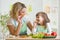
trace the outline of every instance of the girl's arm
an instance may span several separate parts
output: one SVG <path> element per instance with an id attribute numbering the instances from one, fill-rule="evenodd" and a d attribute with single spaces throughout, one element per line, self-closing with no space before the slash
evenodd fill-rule
<path id="1" fill-rule="evenodd" d="M 52 33 L 52 29 L 50 24 L 47 24 L 48 32 L 50 35 Z"/>
<path id="2" fill-rule="evenodd" d="M 36 29 L 36 24 L 37 26 L 36 20 L 33 24 L 33 31 L 32 29 L 34 35 L 36 32 L 37 34 Z"/>

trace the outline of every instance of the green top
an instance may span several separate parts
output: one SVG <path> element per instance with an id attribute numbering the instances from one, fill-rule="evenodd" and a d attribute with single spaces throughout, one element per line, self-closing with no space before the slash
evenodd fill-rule
<path id="1" fill-rule="evenodd" d="M 37 27 L 36 32 L 40 32 L 47 33 L 49 32 L 47 28 L 45 30 L 44 26 L 37 25 Z"/>
<path id="2" fill-rule="evenodd" d="M 21 26 L 19 34 L 27 34 L 27 20 L 25 16 L 23 19 L 22 17 L 22 28 Z M 14 25 L 15 31 L 18 26 L 18 22 L 14 19 L 10 18 L 7 22 L 7 25 Z"/>
<path id="3" fill-rule="evenodd" d="M 22 26 L 20 30 L 20 34 L 27 34 L 27 25 L 25 20 L 22 21 Z"/>

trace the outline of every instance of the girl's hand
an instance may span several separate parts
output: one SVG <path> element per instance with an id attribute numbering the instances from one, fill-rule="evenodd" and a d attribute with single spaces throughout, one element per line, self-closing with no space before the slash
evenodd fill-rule
<path id="1" fill-rule="evenodd" d="M 37 24 L 37 23 L 36 20 L 33 24 L 35 28 Z"/>
<path id="2" fill-rule="evenodd" d="M 35 22 L 36 24 L 40 24 L 40 21 L 36 20 Z"/>

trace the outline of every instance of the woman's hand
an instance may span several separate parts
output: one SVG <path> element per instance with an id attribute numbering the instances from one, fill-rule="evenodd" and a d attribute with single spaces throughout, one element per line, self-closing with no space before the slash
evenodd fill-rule
<path id="1" fill-rule="evenodd" d="M 22 24 L 22 20 L 19 15 L 17 22 L 18 21 L 19 24 Z"/>

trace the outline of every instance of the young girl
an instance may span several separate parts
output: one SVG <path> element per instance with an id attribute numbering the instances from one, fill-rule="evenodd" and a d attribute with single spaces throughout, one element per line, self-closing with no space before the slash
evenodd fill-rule
<path id="1" fill-rule="evenodd" d="M 41 33 L 47 33 L 51 34 L 52 31 L 50 27 L 48 27 L 47 23 L 51 22 L 50 21 L 46 13 L 44 12 L 38 12 L 36 15 L 36 20 L 35 20 L 33 25 L 35 26 L 33 27 L 37 29 L 33 31 L 36 33 L 38 32 Z"/>
<path id="2" fill-rule="evenodd" d="M 26 12 L 26 7 L 23 3 L 17 2 L 14 4 L 13 5 L 12 10 L 10 12 L 10 18 L 7 22 L 7 26 L 10 32 L 10 34 L 15 35 L 26 35 L 27 33 L 27 27 L 31 30 L 32 30 L 32 26 L 30 22 L 27 20 L 25 16 Z"/>

